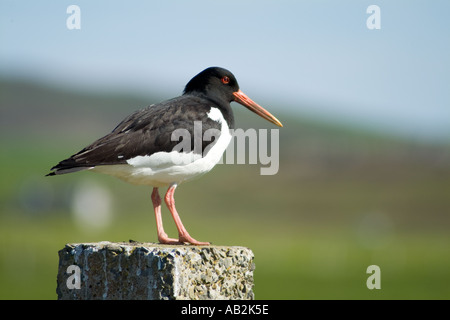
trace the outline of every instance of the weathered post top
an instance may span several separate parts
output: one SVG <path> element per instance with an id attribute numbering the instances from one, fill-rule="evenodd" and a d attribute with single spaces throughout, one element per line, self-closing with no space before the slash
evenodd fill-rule
<path id="1" fill-rule="evenodd" d="M 186 246 L 131 242 L 127 243 L 113 243 L 105 241 L 96 243 L 67 244 L 59 253 L 59 266 L 57 278 L 57 289 L 58 299 L 131 299 L 135 300 L 148 299 L 156 300 L 165 299 L 169 300 L 176 299 L 184 300 L 189 299 L 240 299 L 245 300 L 254 299 L 253 286 L 254 254 L 250 249 L 244 247 L 230 246 Z"/>

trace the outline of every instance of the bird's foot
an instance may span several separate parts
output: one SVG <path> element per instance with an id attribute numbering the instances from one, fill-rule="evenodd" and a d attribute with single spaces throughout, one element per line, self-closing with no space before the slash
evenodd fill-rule
<path id="1" fill-rule="evenodd" d="M 188 243 L 188 244 L 200 246 L 205 245 L 210 245 L 210 243 L 208 242 L 201 242 L 196 240 L 189 235 L 181 235 L 180 234 L 179 239 L 169 238 L 167 234 L 163 233 L 165 234 L 162 234 L 158 235 L 158 240 L 160 244 L 178 245 L 182 245 Z"/>
<path id="2" fill-rule="evenodd" d="M 163 233 L 164 234 L 158 234 L 158 240 L 160 244 L 166 244 L 177 245 L 184 244 L 177 239 L 169 238 L 167 234 Z"/>
<path id="3" fill-rule="evenodd" d="M 193 238 L 188 234 L 180 234 L 179 236 L 179 240 L 177 240 L 181 243 L 188 243 L 190 244 L 199 246 L 204 245 L 210 245 L 210 243 L 208 242 L 202 242 L 198 241 Z"/>

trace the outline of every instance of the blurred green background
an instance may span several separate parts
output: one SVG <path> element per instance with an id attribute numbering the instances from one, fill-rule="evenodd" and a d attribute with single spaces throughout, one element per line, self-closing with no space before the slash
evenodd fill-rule
<path id="1" fill-rule="evenodd" d="M 260 165 L 217 165 L 212 172 L 195 181 L 179 186 L 176 196 L 178 209 L 187 228 L 195 238 L 221 245 L 236 245 L 250 247 L 255 253 L 255 293 L 257 299 L 299 299 L 446 298 L 450 297 L 450 244 L 449 225 L 450 156 L 448 145 L 418 143 L 300 119 L 282 113 L 278 115 L 285 127 L 280 130 L 280 168 L 278 174 L 271 176 L 259 175 Z M 21 123 L 26 132 L 11 139 L 2 139 L 0 199 L 1 203 L 0 230 L 0 297 L 4 299 L 55 299 L 58 252 L 66 243 L 98 241 L 157 241 L 150 194 L 152 188 L 131 186 L 113 178 L 88 172 L 55 177 L 44 177 L 51 166 L 106 132 L 103 128 L 132 110 L 128 105 L 144 105 L 138 99 L 116 96 L 105 97 L 70 93 L 28 84 L 1 82 L 2 106 L 7 106 L 11 118 L 15 110 L 26 113 L 46 109 Z M 382 290 L 372 291 L 366 288 L 366 268 L 373 264 L 380 265 Z M 264 121 L 245 110 L 236 109 L 239 127 L 249 128 L 265 127 Z M 163 216 L 167 232 L 175 237 L 177 231 L 165 206 Z M 65 105 L 64 112 L 59 112 L 61 104 Z M 87 109 L 81 113 L 79 105 Z"/>
<path id="2" fill-rule="evenodd" d="M 220 245 L 247 246 L 255 252 L 255 294 L 257 299 L 450 299 L 450 115 L 448 42 L 438 40 L 449 31 L 448 19 L 441 19 L 448 5 L 438 1 L 431 5 L 380 2 L 383 20 L 381 31 L 368 31 L 365 25 L 367 3 L 348 1 L 346 9 L 330 2 L 286 2 L 285 6 L 267 0 L 257 6 L 252 0 L 240 7 L 246 18 L 238 15 L 234 20 L 218 19 L 213 10 L 227 17 L 239 3 L 231 1 L 229 6 L 196 2 L 189 8 L 177 1 L 156 6 L 139 2 L 128 12 L 117 1 L 109 5 L 78 1 L 82 11 L 82 30 L 67 31 L 65 24 L 67 4 L 31 4 L 20 1 L 3 1 L 0 8 L 0 171 L 0 299 L 55 299 L 58 252 L 67 243 L 103 241 L 156 241 L 156 229 L 150 196 L 152 188 L 131 186 L 111 177 L 85 172 L 55 177 L 44 177 L 52 166 L 113 129 L 118 122 L 134 110 L 178 95 L 187 80 L 208 65 L 222 65 L 235 73 L 243 91 L 274 114 L 285 125 L 280 130 L 280 166 L 277 175 L 260 176 L 261 165 L 217 165 L 209 174 L 176 189 L 177 206 L 184 224 L 194 238 Z M 234 104 L 237 128 L 274 128 L 270 124 Z M 374 264 L 381 268 L 381 290 L 368 290 L 366 268 Z M 167 209 L 162 207 L 166 231 L 173 237 L 177 233 Z M 404 24 L 404 7 L 418 24 Z M 253 36 L 246 43 L 238 34 Z M 166 18 L 175 24 L 157 25 Z M 328 18 L 332 12 L 341 14 L 340 18 Z M 177 55 L 175 42 L 183 46 Z"/>

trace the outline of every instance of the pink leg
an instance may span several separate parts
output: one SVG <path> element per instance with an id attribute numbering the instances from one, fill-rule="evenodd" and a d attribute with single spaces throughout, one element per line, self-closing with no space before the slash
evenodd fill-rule
<path id="1" fill-rule="evenodd" d="M 158 188 L 153 188 L 153 191 L 151 196 L 155 213 L 156 222 L 157 228 L 157 233 L 159 242 L 163 244 L 180 244 L 178 240 L 167 237 L 169 236 L 164 232 L 162 219 L 161 214 L 161 199 L 159 195 Z"/>
<path id="2" fill-rule="evenodd" d="M 177 186 L 176 184 L 172 184 L 169 188 L 165 196 L 165 202 L 171 213 L 179 233 L 179 243 L 189 243 L 195 245 L 209 245 L 209 242 L 200 242 L 191 237 L 183 225 L 175 207 L 174 193 Z"/>

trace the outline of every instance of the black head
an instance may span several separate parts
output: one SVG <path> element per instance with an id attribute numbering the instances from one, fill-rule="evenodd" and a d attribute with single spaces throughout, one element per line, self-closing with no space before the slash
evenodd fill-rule
<path id="1" fill-rule="evenodd" d="M 228 103 L 235 100 L 233 93 L 239 91 L 239 86 L 236 79 L 232 73 L 224 68 L 216 67 L 211 67 L 204 70 L 191 79 L 185 87 L 184 94 L 194 94 L 198 93 L 206 95 L 209 98 L 222 101 Z"/>
<path id="2" fill-rule="evenodd" d="M 232 73 L 224 68 L 216 67 L 211 67 L 202 71 L 189 81 L 184 90 L 184 94 L 202 95 L 208 99 L 214 101 L 220 106 L 227 108 L 229 107 L 230 102 L 234 101 L 239 103 L 269 121 L 281 127 L 283 126 L 275 117 L 244 94 L 240 89 L 236 79 Z"/>

